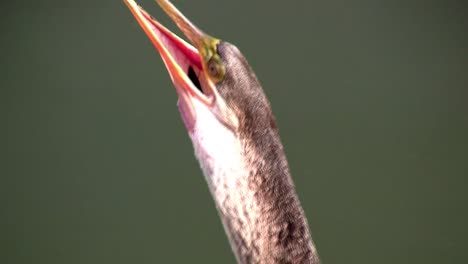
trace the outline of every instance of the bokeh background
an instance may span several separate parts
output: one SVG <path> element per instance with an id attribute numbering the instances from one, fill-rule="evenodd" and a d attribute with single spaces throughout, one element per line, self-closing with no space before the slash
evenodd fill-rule
<path id="1" fill-rule="evenodd" d="M 460 1 L 348 1 L 330 0 L 252 1 L 174 0 L 175 4 L 191 19 L 208 33 L 236 44 L 250 61 L 272 102 L 299 195 L 307 215 L 323 263 L 466 263 L 468 256 L 467 229 L 468 127 L 468 29 L 465 5 Z M 161 59 L 121 0 L 38 1 L 5 1 L 1 2 L 0 81 L 1 136 L 0 197 L 0 262 L 6 264 L 29 263 L 235 263 L 210 195 L 175 105 L 176 95 Z M 141 5 L 171 29 L 176 28 L 152 0 L 139 0 Z"/>

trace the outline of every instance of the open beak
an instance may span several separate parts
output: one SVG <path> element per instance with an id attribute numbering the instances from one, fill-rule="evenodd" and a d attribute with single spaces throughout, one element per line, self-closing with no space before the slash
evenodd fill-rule
<path id="1" fill-rule="evenodd" d="M 186 18 L 167 0 L 156 0 L 163 9 L 171 18 L 194 46 L 191 45 L 170 31 L 154 19 L 133 0 L 124 0 L 138 22 L 160 54 L 165 64 L 179 97 L 178 105 L 183 119 L 187 129 L 191 130 L 196 120 L 196 112 L 193 104 L 193 100 L 198 100 L 209 107 L 213 102 L 213 93 L 209 91 L 213 84 L 206 77 L 203 66 L 203 62 L 199 50 L 203 48 L 205 41 L 213 38 L 205 34 L 195 26 Z M 201 87 L 201 83 L 206 84 L 204 90 Z"/>

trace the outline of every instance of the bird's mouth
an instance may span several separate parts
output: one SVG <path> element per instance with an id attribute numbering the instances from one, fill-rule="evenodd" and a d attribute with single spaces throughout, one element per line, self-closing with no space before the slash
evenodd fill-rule
<path id="1" fill-rule="evenodd" d="M 205 34 L 195 26 L 187 19 L 169 2 L 165 0 L 157 0 L 158 3 L 177 25 L 194 46 L 188 43 L 173 33 L 153 18 L 133 0 L 124 0 L 138 22 L 160 54 L 170 75 L 179 97 L 178 105 L 185 124 L 190 131 L 196 120 L 196 114 L 192 100 L 198 100 L 209 107 L 214 102 L 213 89 L 213 84 L 206 76 L 203 69 L 203 59 L 199 51 L 207 41 L 212 41 L 213 39 Z"/>

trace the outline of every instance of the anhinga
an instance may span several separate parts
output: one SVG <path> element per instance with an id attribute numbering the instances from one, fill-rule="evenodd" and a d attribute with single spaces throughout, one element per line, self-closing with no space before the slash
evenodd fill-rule
<path id="1" fill-rule="evenodd" d="M 178 37 L 155 20 L 132 0 L 125 0 L 127 5 L 162 57 L 178 94 L 178 108 L 194 146 L 195 152 L 205 176 L 238 263 L 319 263 L 319 259 L 311 238 L 304 212 L 297 197 L 277 128 L 269 103 L 256 76 L 245 58 L 235 46 L 207 35 L 195 26 L 186 18 L 167 0 L 157 0 L 158 3 L 177 25 L 192 45 Z"/>

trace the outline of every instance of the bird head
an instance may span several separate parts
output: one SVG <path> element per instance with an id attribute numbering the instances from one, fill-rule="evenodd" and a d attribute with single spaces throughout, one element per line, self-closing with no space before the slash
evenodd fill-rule
<path id="1" fill-rule="evenodd" d="M 268 263 L 297 263 L 302 262 L 319 263 L 307 228 L 307 224 L 295 192 L 269 103 L 253 71 L 240 51 L 233 45 L 205 34 L 185 17 L 168 0 L 155 0 L 176 24 L 188 40 L 190 44 L 174 34 L 154 19 L 132 0 L 124 0 L 143 29 L 162 57 L 179 97 L 178 106 L 182 117 L 193 143 L 196 154 L 215 200 L 233 249 L 239 263 L 255 262 Z"/>
<path id="2" fill-rule="evenodd" d="M 212 129 L 213 125 L 220 126 L 235 134 L 244 133 L 249 133 L 275 126 L 268 101 L 253 71 L 240 51 L 232 44 L 207 35 L 186 18 L 173 4 L 166 0 L 155 0 L 175 23 L 183 33 L 190 43 L 183 40 L 158 22 L 132 0 L 124 0 L 138 22 L 159 52 L 167 68 L 179 98 L 178 105 L 183 120 L 189 133 L 202 129 Z M 212 125 L 206 125 L 207 121 Z"/>

